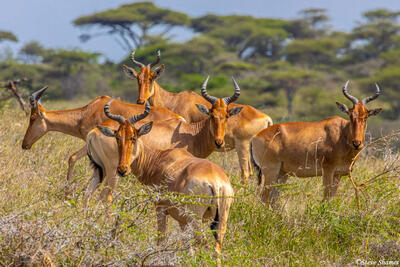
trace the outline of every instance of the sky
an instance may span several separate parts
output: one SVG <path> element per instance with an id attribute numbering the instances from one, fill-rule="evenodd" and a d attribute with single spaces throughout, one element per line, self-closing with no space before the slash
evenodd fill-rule
<path id="1" fill-rule="evenodd" d="M 16 44 L 8 42 L 1 44 L 0 48 L 7 46 L 16 51 L 24 44 L 35 39 L 47 48 L 62 48 L 66 49 L 79 48 L 84 50 L 103 53 L 108 58 L 115 61 L 121 60 L 126 54 L 111 37 L 97 37 L 85 43 L 80 42 L 78 36 L 86 31 L 73 26 L 72 21 L 78 17 L 111 8 L 115 8 L 123 4 L 137 2 L 130 0 L 0 0 L 2 11 L 0 18 L 0 30 L 12 31 L 20 41 Z M 154 3 L 158 6 L 182 12 L 195 17 L 211 13 L 223 15 L 234 14 L 252 15 L 258 17 L 266 17 L 290 19 L 296 18 L 300 10 L 307 8 L 325 8 L 331 18 L 330 22 L 335 30 L 349 31 L 355 26 L 357 22 L 362 20 L 361 14 L 366 11 L 378 8 L 386 8 L 392 10 L 400 10 L 400 0 L 394 0 L 271 0 L 155 0 Z M 178 31 L 174 33 L 179 41 L 190 38 L 190 33 L 186 31 Z"/>

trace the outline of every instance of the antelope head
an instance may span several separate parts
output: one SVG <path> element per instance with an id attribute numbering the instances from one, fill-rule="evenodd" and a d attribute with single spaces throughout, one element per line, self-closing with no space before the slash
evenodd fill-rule
<path id="1" fill-rule="evenodd" d="M 339 109 L 343 112 L 349 115 L 350 121 L 350 135 L 351 140 L 350 141 L 356 150 L 360 149 L 364 144 L 365 137 L 366 123 L 368 117 L 378 115 L 382 110 L 382 108 L 368 110 L 365 105 L 369 102 L 377 98 L 380 94 L 380 88 L 376 83 L 376 91 L 374 95 L 367 97 L 360 101 L 355 97 L 348 93 L 347 88 L 349 82 L 348 80 L 342 89 L 344 96 L 350 100 L 353 104 L 353 107 L 350 109 L 344 104 L 337 102 L 336 103 Z"/>
<path id="2" fill-rule="evenodd" d="M 109 109 L 113 99 L 104 106 L 104 111 L 107 117 L 119 123 L 119 127 L 118 130 L 114 131 L 107 127 L 103 126 L 98 126 L 99 131 L 107 136 L 116 138 L 120 158 L 118 166 L 118 173 L 122 176 L 129 174 L 131 170 L 130 166 L 134 159 L 135 159 L 138 152 L 137 149 L 137 142 L 139 137 L 146 134 L 151 131 L 153 122 L 148 123 L 143 125 L 137 130 L 134 126 L 135 123 L 145 118 L 149 114 L 150 110 L 150 105 L 148 101 L 146 102 L 145 107 L 144 113 L 137 115 L 135 115 L 127 119 L 120 115 L 116 115 L 111 113 Z"/>
<path id="3" fill-rule="evenodd" d="M 41 107 L 40 100 L 39 102 L 41 96 L 48 87 L 47 86 L 33 93 L 30 97 L 30 103 L 31 109 L 29 125 L 26 131 L 22 144 L 22 149 L 30 149 L 34 143 L 44 135 L 47 131 L 47 125 L 43 113 L 46 111 Z"/>
<path id="4" fill-rule="evenodd" d="M 156 68 L 152 72 L 152 68 L 158 64 L 160 60 L 161 55 L 159 50 L 157 53 L 157 58 L 155 62 L 145 65 L 143 63 L 136 61 L 134 57 L 135 51 L 131 52 L 131 60 L 136 67 L 140 68 L 140 73 L 136 72 L 135 69 L 124 65 L 123 66 L 124 71 L 127 76 L 132 79 L 136 79 L 138 84 L 138 97 L 137 104 L 144 104 L 150 97 L 154 95 L 154 91 L 153 84 L 156 79 L 161 76 L 165 68 L 164 64 L 162 64 Z"/>
<path id="5" fill-rule="evenodd" d="M 233 82 L 235 90 L 233 96 L 220 98 L 208 95 L 206 87 L 209 79 L 209 75 L 202 86 L 201 91 L 202 97 L 212 104 L 211 110 L 204 106 L 205 105 L 195 104 L 201 113 L 205 114 L 210 116 L 211 126 L 211 131 L 214 138 L 214 141 L 217 148 L 220 148 L 224 146 L 224 139 L 226 130 L 227 122 L 230 117 L 239 113 L 242 109 L 242 107 L 237 107 L 229 108 L 229 104 L 237 100 L 240 95 L 240 89 L 234 78 L 232 77 Z"/>

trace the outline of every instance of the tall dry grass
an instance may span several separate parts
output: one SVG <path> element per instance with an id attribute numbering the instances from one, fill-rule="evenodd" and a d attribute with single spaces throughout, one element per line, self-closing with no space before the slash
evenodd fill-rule
<path id="1" fill-rule="evenodd" d="M 50 133 L 35 144 L 30 151 L 21 150 L 21 142 L 29 119 L 12 103 L 0 111 L 0 265 L 6 266 L 34 264 L 70 266 L 109 265 L 113 266 L 150 265 L 184 265 L 195 266 L 216 264 L 213 248 L 215 242 L 206 223 L 201 231 L 206 241 L 196 245 L 191 230 L 182 232 L 176 222 L 169 220 L 169 229 L 163 245 L 157 247 L 156 219 L 152 200 L 160 197 L 159 193 L 144 187 L 131 176 L 121 179 L 113 204 L 104 204 L 97 201 L 97 194 L 92 199 L 87 216 L 82 212 L 82 198 L 92 172 L 87 159 L 78 162 L 74 171 L 73 193 L 70 199 L 64 199 L 64 190 L 68 156 L 83 146 L 83 141 L 58 133 Z M 324 265 L 354 265 L 357 259 L 374 261 L 385 260 L 400 260 L 400 201 L 399 176 L 395 172 L 384 174 L 367 186 L 368 199 L 361 196 L 361 211 L 357 209 L 352 185 L 347 177 L 343 178 L 336 199 L 322 203 L 322 182 L 320 178 L 299 179 L 291 178 L 286 185 L 281 185 L 281 209 L 277 211 L 268 210 L 260 201 L 255 177 L 245 188 L 240 186 L 239 170 L 235 153 L 223 153 L 215 153 L 209 158 L 225 168 L 237 193 L 231 211 L 222 254 L 222 263 L 227 266 Z M 389 160 L 396 162 L 397 151 L 389 151 L 390 146 L 386 148 L 368 150 L 357 163 L 353 175 L 357 181 L 365 181 L 381 173 Z M 55 108 L 72 107 L 69 102 L 44 103 L 46 107 Z"/>

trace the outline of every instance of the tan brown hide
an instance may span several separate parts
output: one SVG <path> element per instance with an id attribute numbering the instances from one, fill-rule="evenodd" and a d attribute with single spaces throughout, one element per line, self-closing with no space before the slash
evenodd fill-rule
<path id="1" fill-rule="evenodd" d="M 208 109 L 212 109 L 213 105 L 203 97 L 192 91 L 186 91 L 175 94 L 167 91 L 157 84 L 156 79 L 161 75 L 164 70 L 164 64 L 152 71 L 151 67 L 155 66 L 160 60 L 160 52 L 158 55 L 156 63 L 151 65 L 145 65 L 139 62 L 134 59 L 135 50 L 131 55 L 131 60 L 136 66 L 140 68 L 140 72 L 136 72 L 134 69 L 124 65 L 124 70 L 128 77 L 137 80 L 139 93 L 137 103 L 143 103 L 148 99 L 151 105 L 166 108 L 184 117 L 187 122 L 195 122 L 203 120 L 207 115 L 199 113 L 196 104 L 204 105 Z M 267 115 L 248 105 L 243 105 L 231 103 L 229 108 L 241 107 L 242 111 L 239 114 L 228 121 L 226 131 L 224 143 L 224 147 L 217 147 L 217 151 L 224 152 L 236 148 L 242 175 L 242 183 L 246 184 L 251 171 L 249 148 L 249 141 L 255 134 L 273 124 L 272 119 Z"/>
<path id="2" fill-rule="evenodd" d="M 144 116 L 126 119 L 119 117 L 113 117 L 119 125 L 116 131 L 109 127 L 106 123 L 89 133 L 87 142 L 92 159 L 96 165 L 104 164 L 109 165 L 111 158 L 117 158 L 116 164 L 121 175 L 126 175 L 132 170 L 133 174 L 144 184 L 158 188 L 165 191 L 194 196 L 200 201 L 189 204 L 178 204 L 166 199 L 156 202 L 158 232 L 165 233 L 167 225 L 167 216 L 171 216 L 178 221 L 183 229 L 189 222 L 198 225 L 199 219 L 214 219 L 211 225 L 211 229 L 216 231 L 216 252 L 220 253 L 227 222 L 230 206 L 233 201 L 233 190 L 223 168 L 207 160 L 195 157 L 183 148 L 178 148 L 163 150 L 152 148 L 148 142 L 155 137 L 150 134 L 157 129 L 156 123 L 160 122 L 148 123 L 141 121 L 141 125 L 135 123 L 145 117 L 146 110 Z M 101 171 L 107 172 L 108 168 L 103 165 L 101 170 L 97 169 L 86 194 L 89 197 L 102 180 L 99 175 Z M 117 149 L 108 147 L 109 142 L 104 142 L 105 138 L 112 138 Z M 107 114 L 108 106 L 104 109 Z M 109 114 L 111 118 L 115 114 Z"/>
<path id="3" fill-rule="evenodd" d="M 86 137 L 88 132 L 101 123 L 109 119 L 104 113 L 103 109 L 105 104 L 113 98 L 106 96 L 100 96 L 96 98 L 88 104 L 82 107 L 68 110 L 47 110 L 38 102 L 41 96 L 47 88 L 46 87 L 32 94 L 30 98 L 31 110 L 29 124 L 22 142 L 22 149 L 30 149 L 32 145 L 48 132 L 53 131 L 61 132 L 66 134 L 71 135 L 86 141 Z M 142 112 L 144 108 L 143 105 L 132 104 L 115 100 L 113 106 L 112 111 L 125 116 L 130 116 Z M 166 109 L 157 107 L 152 107 L 152 112 L 149 118 L 153 120 L 160 120 L 172 118 L 182 119 L 182 117 Z M 87 154 L 87 147 L 86 145 L 69 157 L 69 165 L 67 177 L 68 182 L 72 176 L 73 168 L 76 161 Z"/>
<path id="4" fill-rule="evenodd" d="M 211 154 L 216 148 L 217 142 L 223 142 L 227 122 L 238 113 L 240 109 L 230 109 L 224 99 L 216 99 L 213 107 L 210 111 L 204 107 L 198 107 L 203 112 L 209 112 L 208 116 L 200 122 L 190 123 L 183 122 L 177 119 L 172 119 L 153 122 L 153 129 L 150 134 L 143 136 L 142 141 L 147 145 L 151 147 L 160 149 L 177 148 L 185 148 L 188 152 L 197 157 L 205 158 Z M 100 133 L 99 129 L 93 129 L 89 134 L 87 138 L 87 143 L 91 156 L 94 160 L 102 169 L 101 181 L 105 181 L 104 183 L 105 187 L 101 194 L 102 201 L 111 201 L 113 193 L 118 183 L 117 171 L 122 175 L 129 172 L 129 166 L 124 169 L 118 168 L 118 163 L 119 157 L 117 152 L 122 150 L 116 143 L 114 136 L 111 138 Z M 129 143 L 132 137 L 126 129 L 128 127 L 127 122 L 121 123 L 113 119 L 100 124 L 100 127 L 106 127 L 116 134 L 117 139 L 119 139 L 123 142 Z M 109 106 L 113 107 L 113 102 L 109 102 L 104 108 L 105 113 L 111 118 L 116 115 L 109 112 Z M 100 140 L 101 148 L 92 148 L 92 139 Z M 148 117 L 146 120 L 139 121 L 137 125 L 141 126 L 141 124 L 148 121 Z M 123 155 L 129 157 L 131 153 L 123 153 Z M 92 194 L 88 194 L 85 199 L 89 199 Z M 218 123 L 216 123 L 216 117 L 218 117 Z M 235 100 L 231 99 L 227 102 Z M 240 90 L 237 87 L 236 91 Z M 108 160 L 104 161 L 105 157 Z"/>
<path id="5" fill-rule="evenodd" d="M 251 141 L 251 150 L 253 161 L 260 172 L 258 177 L 264 176 L 264 185 L 261 197 L 264 202 L 273 204 L 278 196 L 278 190 L 274 185 L 286 182 L 288 176 L 306 177 L 323 176 L 324 192 L 324 199 L 329 198 L 335 195 L 338 188 L 341 177 L 348 174 L 350 165 L 354 157 L 364 144 L 366 121 L 369 116 L 377 115 L 382 109 L 367 110 L 364 104 L 378 97 L 380 91 L 378 85 L 375 95 L 360 101 L 347 93 L 347 82 L 343 89 L 344 95 L 353 102 L 353 108 L 349 109 L 346 105 L 336 102 L 340 110 L 349 115 L 349 121 L 337 116 L 314 122 L 298 122 L 277 124 L 266 129 L 257 134 Z"/>

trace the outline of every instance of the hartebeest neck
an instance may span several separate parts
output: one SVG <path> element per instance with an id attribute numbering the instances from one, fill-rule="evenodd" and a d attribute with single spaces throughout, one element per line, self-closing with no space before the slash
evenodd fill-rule
<path id="1" fill-rule="evenodd" d="M 139 140 L 138 139 L 136 146 L 136 153 L 135 158 L 131 165 L 132 173 L 138 178 L 141 183 L 148 185 L 160 185 L 163 181 L 163 177 L 159 176 L 160 172 L 161 164 L 163 160 L 162 155 L 162 151 L 157 149 L 152 148 L 146 145 Z"/>
<path id="2" fill-rule="evenodd" d="M 85 140 L 86 136 L 80 130 L 80 123 L 84 117 L 83 112 L 79 109 L 72 109 L 74 110 L 56 111 L 47 111 L 43 112 L 44 118 L 46 122 L 47 127 L 47 131 L 56 131 L 71 135 Z"/>
<path id="3" fill-rule="evenodd" d="M 167 91 L 160 86 L 154 81 L 153 84 L 153 94 L 149 99 L 150 104 L 154 106 L 168 108 L 166 109 L 173 110 L 174 108 L 175 103 L 174 101 L 175 94 Z"/>
<path id="4" fill-rule="evenodd" d="M 198 122 L 188 123 L 180 123 L 185 126 L 178 130 L 181 135 L 187 135 L 187 139 L 192 143 L 188 147 L 188 151 L 196 157 L 205 158 L 211 154 L 215 149 L 215 142 L 214 137 L 212 133 L 212 125 L 210 117 L 206 117 L 208 118 L 202 120 Z"/>

